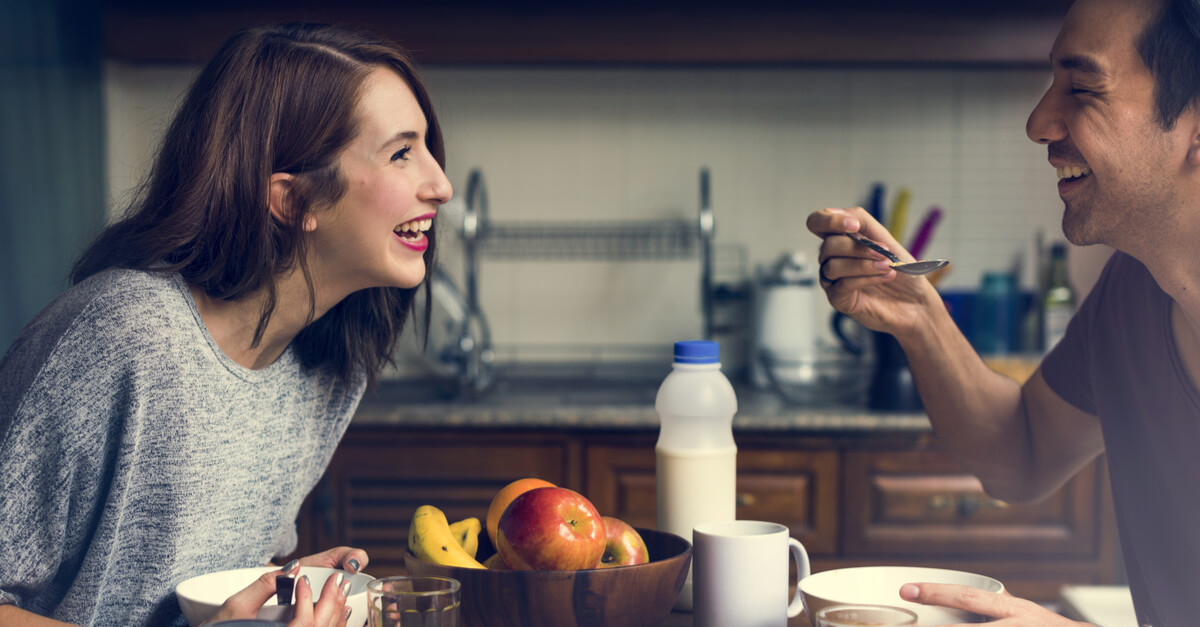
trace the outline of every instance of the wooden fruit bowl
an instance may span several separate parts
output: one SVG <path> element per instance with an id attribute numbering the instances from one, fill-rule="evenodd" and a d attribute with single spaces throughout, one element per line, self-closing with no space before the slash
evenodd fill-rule
<path id="1" fill-rule="evenodd" d="M 405 559 L 408 574 L 451 577 L 461 582 L 462 624 L 466 627 L 599 627 L 604 626 L 649 627 L 661 624 L 669 614 L 685 581 L 692 554 L 692 544 L 678 536 L 660 531 L 637 528 L 648 548 L 650 562 L 639 565 L 572 571 L 511 571 L 468 569 L 427 563 L 406 552 Z M 479 561 L 487 559 L 494 551 L 484 534 L 480 539 Z"/>

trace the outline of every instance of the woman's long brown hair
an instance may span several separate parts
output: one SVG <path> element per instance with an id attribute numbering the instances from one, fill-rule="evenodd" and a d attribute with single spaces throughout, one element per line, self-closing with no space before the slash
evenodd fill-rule
<path id="1" fill-rule="evenodd" d="M 299 266 L 310 290 L 309 324 L 294 340 L 305 367 L 329 367 L 345 381 L 361 368 L 371 381 L 391 359 L 418 289 L 374 288 L 353 293 L 315 321 L 312 278 L 307 263 L 303 221 L 310 211 L 330 207 L 345 193 L 346 183 L 337 167 L 337 156 L 358 134 L 357 108 L 365 77 L 376 67 L 392 68 L 409 84 L 427 119 L 426 146 L 444 168 L 444 151 L 440 130 L 426 90 L 407 55 L 398 46 L 362 33 L 326 25 L 291 24 L 249 28 L 232 36 L 198 75 L 167 131 L 148 178 L 126 216 L 103 231 L 73 266 L 73 283 L 111 267 L 180 272 L 185 280 L 215 298 L 234 300 L 263 291 L 267 296 L 254 340 L 257 345 L 276 306 L 275 280 Z M 268 208 L 269 177 L 278 171 L 295 175 L 289 198 L 293 219 L 286 223 L 273 218 Z M 431 229 L 425 257 L 427 279 L 432 275 L 436 237 Z M 427 330 L 430 313 L 429 283 L 426 279 L 424 321 Z"/>

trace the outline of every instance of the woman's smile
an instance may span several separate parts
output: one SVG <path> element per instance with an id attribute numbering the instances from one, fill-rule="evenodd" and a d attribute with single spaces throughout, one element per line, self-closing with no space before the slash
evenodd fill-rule
<path id="1" fill-rule="evenodd" d="M 424 235 L 432 226 L 436 213 L 431 212 L 404 223 L 394 229 L 394 234 L 402 245 L 417 252 L 424 252 L 428 246 L 428 238 Z"/>

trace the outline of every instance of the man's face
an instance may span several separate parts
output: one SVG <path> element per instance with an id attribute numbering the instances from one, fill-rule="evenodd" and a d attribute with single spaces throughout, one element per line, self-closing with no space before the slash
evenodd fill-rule
<path id="1" fill-rule="evenodd" d="M 1180 208 L 1175 195 L 1185 165 L 1190 132 L 1178 123 L 1172 131 L 1164 131 L 1155 118 L 1154 79 L 1138 54 L 1136 43 L 1147 23 L 1159 12 L 1158 0 L 1078 0 L 1069 12 L 1051 52 L 1053 83 L 1028 119 L 1027 133 L 1033 141 L 1047 145 L 1050 164 L 1059 170 L 1059 193 L 1065 204 L 1063 232 L 1076 245 L 1104 243 L 1127 251 L 1145 241 Z"/>

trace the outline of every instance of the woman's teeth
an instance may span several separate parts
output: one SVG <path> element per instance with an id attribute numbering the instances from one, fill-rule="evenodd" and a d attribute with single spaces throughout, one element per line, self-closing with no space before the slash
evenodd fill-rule
<path id="1" fill-rule="evenodd" d="M 428 231 L 432 227 L 433 219 L 429 218 L 430 219 L 413 220 L 402 224 L 393 231 L 399 235 L 409 237 L 415 237 L 421 233 Z"/>
<path id="2" fill-rule="evenodd" d="M 1091 172 L 1090 168 L 1083 166 L 1065 166 L 1056 168 L 1058 179 L 1065 179 L 1077 178 L 1089 175 Z"/>

